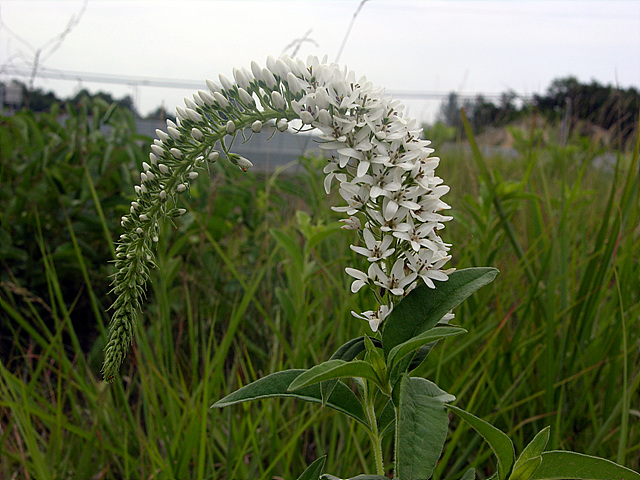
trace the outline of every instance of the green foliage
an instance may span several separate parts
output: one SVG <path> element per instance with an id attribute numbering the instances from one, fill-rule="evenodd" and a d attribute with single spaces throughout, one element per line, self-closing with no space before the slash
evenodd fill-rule
<path id="1" fill-rule="evenodd" d="M 74 119 L 63 128 L 53 117 L 22 113 L 0 121 L 2 230 L 1 253 L 0 315 L 4 339 L 0 369 L 0 478 L 67 478 L 251 478 L 296 477 L 317 459 L 326 456 L 325 470 L 349 478 L 370 470 L 376 456 L 369 446 L 367 412 L 354 413 L 358 421 L 336 413 L 340 391 L 359 402 L 364 386 L 339 381 L 315 384 L 312 403 L 291 397 L 286 381 L 280 401 L 241 402 L 224 409 L 208 409 L 212 402 L 275 371 L 308 367 L 330 358 L 351 362 L 367 354 L 363 333 L 369 329 L 349 314 L 369 301 L 366 294 L 353 298 L 342 266 L 354 257 L 348 247 L 349 233 L 338 230 L 322 189 L 322 159 L 303 159 L 303 174 L 260 177 L 218 167 L 190 189 L 189 212 L 175 225 L 164 225 L 157 258 L 163 275 L 153 276 L 143 324 L 137 329 L 135 346 L 125 364 L 122 380 L 107 389 L 98 376 L 105 337 L 100 331 L 109 288 L 103 280 L 111 253 L 106 239 L 116 235 L 122 209 L 128 208 L 137 163 L 148 155 L 116 107 L 108 121 L 114 130 L 101 131 Z M 605 457 L 637 470 L 640 433 L 633 401 L 639 390 L 637 331 L 640 317 L 638 158 L 620 152 L 611 171 L 592 166 L 600 150 L 587 144 L 561 146 L 534 142 L 525 132 L 519 156 L 513 160 L 456 153 L 442 155 L 440 174 L 452 188 L 445 201 L 453 206 L 454 221 L 441 234 L 456 247 L 456 268 L 494 264 L 502 274 L 455 308 L 455 322 L 470 333 L 423 346 L 407 368 L 456 394 L 458 406 L 504 431 L 520 453 L 511 475 L 528 475 L 527 462 L 544 459 L 532 478 L 547 478 L 544 469 Z M 459 415 L 451 417 L 449 439 L 432 474 L 436 479 L 485 479 L 498 472 L 494 453 Z M 393 459 L 394 406 L 380 396 L 374 400 L 385 465 Z M 98 326 L 91 336 L 81 334 L 84 325 Z M 382 355 L 383 341 L 373 337 L 372 346 Z M 635 478 L 626 469 L 615 478 Z M 583 451 L 587 456 L 571 455 L 561 450 Z M 104 119 L 110 107 L 98 109 Z"/>

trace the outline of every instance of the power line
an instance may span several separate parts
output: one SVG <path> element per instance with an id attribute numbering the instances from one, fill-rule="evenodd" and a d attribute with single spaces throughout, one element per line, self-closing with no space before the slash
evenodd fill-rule
<path id="1" fill-rule="evenodd" d="M 131 86 L 140 86 L 162 88 L 171 88 L 187 90 L 194 90 L 201 89 L 205 86 L 205 82 L 185 79 L 177 79 L 121 75 L 112 74 L 54 70 L 40 68 L 35 77 L 68 81 L 113 84 Z M 435 91 L 389 91 L 385 93 L 397 98 L 420 100 L 441 100 L 447 98 L 451 92 Z M 460 99 L 474 98 L 480 95 L 487 99 L 499 99 L 505 94 L 501 93 L 467 92 L 456 92 Z M 30 77 L 33 72 L 18 68 L 6 66 L 0 73 L 7 76 L 24 77 Z M 530 99 L 531 95 L 520 94 L 515 92 L 516 97 L 524 100 Z"/>

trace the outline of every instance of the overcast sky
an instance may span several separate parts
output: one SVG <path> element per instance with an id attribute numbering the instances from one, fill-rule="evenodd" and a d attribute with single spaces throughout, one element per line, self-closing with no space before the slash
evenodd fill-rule
<path id="1" fill-rule="evenodd" d="M 391 92 L 472 92 L 499 93 L 510 89 L 525 95 L 544 93 L 552 80 L 572 74 L 585 83 L 594 79 L 601 83 L 640 88 L 640 1 L 508 1 L 488 2 L 368 0 L 361 8 L 338 61 Z M 230 77 L 233 66 L 248 66 L 253 59 L 264 65 L 267 55 L 279 56 L 292 42 L 309 34 L 297 53 L 304 58 L 311 53 L 334 61 L 361 0 L 323 1 L 236 1 L 42 0 L 0 0 L 0 81 L 6 82 L 15 68 L 30 72 L 36 51 L 40 49 L 39 69 L 43 72 L 67 72 L 92 74 L 201 82 L 222 73 Z M 133 95 L 138 110 L 144 115 L 162 103 L 172 111 L 194 89 L 119 85 L 83 80 L 58 80 L 37 77 L 34 85 L 67 97 L 81 88 L 111 92 L 114 96 Z M 436 100 L 406 100 L 410 115 L 429 121 L 437 110 Z M 64 31 L 72 18 L 80 19 L 60 44 L 50 41 Z"/>

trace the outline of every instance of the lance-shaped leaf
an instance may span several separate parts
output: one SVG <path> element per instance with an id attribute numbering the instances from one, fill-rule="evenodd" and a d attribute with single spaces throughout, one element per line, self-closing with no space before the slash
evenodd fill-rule
<path id="1" fill-rule="evenodd" d="M 506 480 L 511 472 L 515 459 L 515 453 L 513 444 L 507 435 L 492 425 L 469 413 L 455 406 L 447 405 L 448 408 L 454 411 L 473 428 L 485 439 L 496 456 L 498 460 L 498 480 Z"/>
<path id="2" fill-rule="evenodd" d="M 423 284 L 411 291 L 393 310 L 385 321 L 382 333 L 382 339 L 385 356 L 395 347 L 435 326 L 448 312 L 457 306 L 474 292 L 494 279 L 499 271 L 494 268 L 470 268 L 452 272 L 446 282 L 438 282 L 436 289 L 431 289 Z"/>
<path id="3" fill-rule="evenodd" d="M 243 402 L 266 398 L 281 397 L 291 397 L 314 403 L 321 403 L 321 393 L 318 385 L 313 385 L 293 391 L 289 391 L 289 387 L 292 381 L 299 377 L 306 370 L 288 370 L 280 372 L 276 372 L 241 388 L 213 404 L 212 408 L 219 408 Z M 342 382 L 338 382 L 325 405 L 346 414 L 368 427 L 368 422 L 361 403 L 352 390 Z"/>
<path id="4" fill-rule="evenodd" d="M 509 480 L 516 480 L 521 477 L 524 480 L 528 480 L 536 469 L 531 470 L 533 463 L 531 463 L 532 460 L 537 458 L 539 459 L 546 446 L 549 441 L 549 435 L 550 427 L 544 427 L 524 449 L 513 466 L 513 473 Z M 535 466 L 539 465 L 542 460 L 539 460 Z M 526 468 L 524 468 L 525 464 L 528 464 Z"/>
<path id="5" fill-rule="evenodd" d="M 326 456 L 322 456 L 311 463 L 297 480 L 319 480 L 326 461 Z"/>
<path id="6" fill-rule="evenodd" d="M 383 476 L 379 475 L 374 475 L 362 474 L 364 475 L 359 475 L 355 477 L 352 477 L 348 479 L 343 479 L 346 480 L 389 480 L 388 477 Z M 329 474 L 323 474 L 320 480 L 344 480 L 342 479 Z"/>
<path id="7" fill-rule="evenodd" d="M 542 462 L 531 478 L 531 480 L 577 479 L 588 480 L 640 480 L 640 474 L 617 464 L 609 460 L 568 451 L 551 451 L 542 453 Z"/>
<path id="8" fill-rule="evenodd" d="M 447 436 L 449 417 L 442 400 L 452 397 L 441 390 L 433 383 L 421 378 L 410 377 L 404 373 L 394 391 L 394 400 L 397 405 L 397 428 L 396 473 L 398 479 L 429 479 L 440 456 Z"/>
<path id="9" fill-rule="evenodd" d="M 530 480 L 534 473 L 539 467 L 542 461 L 542 457 L 533 457 L 521 464 L 514 468 L 512 473 L 509 477 L 509 480 Z"/>
<path id="10" fill-rule="evenodd" d="M 396 363 L 407 355 L 425 345 L 449 336 L 458 335 L 462 333 L 466 333 L 466 330 L 460 327 L 454 326 L 442 326 L 432 328 L 394 347 L 389 353 L 387 359 L 387 365 L 390 370 L 396 365 Z"/>
<path id="11" fill-rule="evenodd" d="M 473 468 L 469 468 L 471 469 L 468 469 L 460 480 L 475 480 L 476 476 L 475 469 Z"/>
<path id="12" fill-rule="evenodd" d="M 331 356 L 330 360 L 337 360 L 351 361 L 358 355 L 365 350 L 365 337 L 361 336 L 347 342 L 337 349 L 335 353 Z M 334 388 L 337 381 L 337 379 L 333 379 L 331 380 L 323 381 L 320 386 L 322 395 L 323 402 L 326 402 Z M 373 338 L 371 340 L 376 347 L 381 347 L 382 345 L 379 339 Z"/>
<path id="13" fill-rule="evenodd" d="M 370 364 L 361 360 L 355 360 L 350 362 L 346 362 L 342 360 L 330 360 L 319 365 L 317 365 L 305 371 L 289 384 L 289 391 L 292 391 L 327 380 L 349 377 L 353 377 L 368 378 L 380 386 L 380 380 Z"/>

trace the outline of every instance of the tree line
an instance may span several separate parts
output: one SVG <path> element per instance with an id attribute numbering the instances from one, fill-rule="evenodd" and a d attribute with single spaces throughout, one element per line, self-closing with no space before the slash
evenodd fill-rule
<path id="1" fill-rule="evenodd" d="M 437 123 L 441 129 L 445 127 L 455 127 L 449 131 L 462 132 L 460 109 L 464 109 L 474 133 L 481 133 L 489 127 L 502 127 L 536 113 L 551 121 L 557 122 L 563 119 L 568 122 L 570 127 L 574 127 L 580 122 L 585 122 L 613 133 L 613 137 L 623 145 L 630 140 L 638 129 L 638 117 L 640 110 L 640 92 L 635 88 L 622 89 L 609 85 L 603 85 L 593 80 L 589 83 L 582 83 L 576 77 L 570 76 L 554 80 L 543 95 L 534 95 L 529 99 L 522 99 L 514 91 L 508 91 L 501 94 L 497 102 L 490 101 L 481 94 L 472 99 L 462 99 L 456 92 L 451 92 L 443 102 L 437 116 Z"/>
<path id="2" fill-rule="evenodd" d="M 640 109 L 640 92 L 635 88 L 620 89 L 611 85 L 603 85 L 593 80 L 589 83 L 581 83 L 574 75 L 554 80 L 544 94 L 523 99 L 512 90 L 502 93 L 496 103 L 479 94 L 473 99 L 463 99 L 455 92 L 451 92 L 442 103 L 438 112 L 436 125 L 431 125 L 431 129 L 448 129 L 455 134 L 462 131 L 460 109 L 464 108 L 474 133 L 480 133 L 489 127 L 502 127 L 536 113 L 551 121 L 559 121 L 563 118 L 573 127 L 579 122 L 586 122 L 613 133 L 613 137 L 622 145 L 626 144 L 633 136 L 638 129 L 638 116 Z M 76 106 L 82 97 L 100 98 L 108 103 L 116 103 L 132 112 L 136 118 L 141 118 L 135 107 L 132 97 L 128 95 L 118 99 L 107 93 L 101 91 L 93 94 L 84 89 L 67 99 L 60 99 L 51 91 L 46 92 L 40 88 L 29 89 L 24 83 L 14 81 L 22 90 L 22 107 L 37 112 L 49 111 L 54 103 L 68 102 Z M 164 114 L 163 108 L 159 107 L 144 118 L 157 118 Z M 6 91 L 7 85 L 0 82 L 0 90 Z"/>

